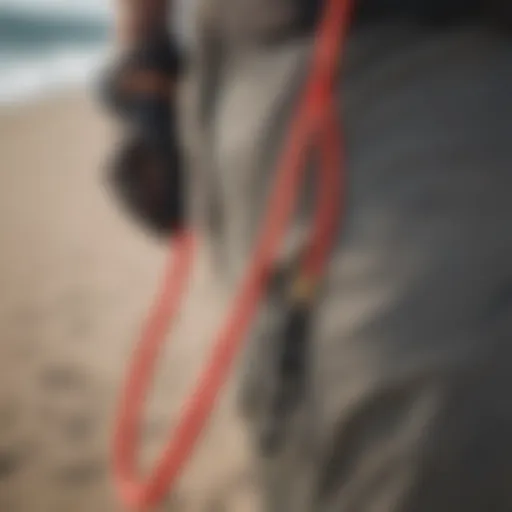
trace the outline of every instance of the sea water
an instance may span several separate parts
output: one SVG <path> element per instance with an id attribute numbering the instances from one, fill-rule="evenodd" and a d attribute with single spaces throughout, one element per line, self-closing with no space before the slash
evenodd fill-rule
<path id="1" fill-rule="evenodd" d="M 80 8 L 80 0 L 67 0 L 63 3 L 56 0 L 22 0 L 14 1 L 0 0 L 0 105 L 15 104 L 28 101 L 74 85 L 89 83 L 94 80 L 105 61 L 110 31 L 111 17 L 104 9 Z"/>

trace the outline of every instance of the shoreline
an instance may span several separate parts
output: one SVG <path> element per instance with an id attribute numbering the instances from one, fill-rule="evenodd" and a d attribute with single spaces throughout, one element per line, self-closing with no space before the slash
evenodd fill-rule
<path id="1" fill-rule="evenodd" d="M 43 91 L 22 100 L 0 102 L 0 120 L 10 117 L 22 115 L 26 115 L 31 110 L 38 109 L 42 107 L 49 108 L 49 107 L 58 108 L 63 102 L 88 100 L 93 103 L 95 94 L 94 85 L 91 80 L 91 83 L 81 84 L 64 84 L 51 90 Z"/>

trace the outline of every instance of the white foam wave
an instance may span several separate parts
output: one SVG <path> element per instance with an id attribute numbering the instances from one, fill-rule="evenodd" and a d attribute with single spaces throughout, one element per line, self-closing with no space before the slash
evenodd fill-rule
<path id="1" fill-rule="evenodd" d="M 101 47 L 91 50 L 66 50 L 43 56 L 25 57 L 21 59 L 8 54 L 2 55 L 0 52 L 0 105 L 9 105 L 23 103 L 29 100 L 36 99 L 69 87 L 89 82 L 94 79 L 105 60 L 105 51 Z"/>

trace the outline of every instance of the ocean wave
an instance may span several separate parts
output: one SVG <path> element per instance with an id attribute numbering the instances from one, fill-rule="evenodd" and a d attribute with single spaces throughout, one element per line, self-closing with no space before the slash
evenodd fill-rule
<path id="1" fill-rule="evenodd" d="M 20 56 L 0 52 L 0 105 L 9 105 L 23 103 L 73 86 L 92 83 L 105 62 L 106 54 L 104 47 L 90 49 L 71 49 L 59 50 L 51 54 L 20 58 Z"/>
<path id="2" fill-rule="evenodd" d="M 85 83 L 93 79 L 105 58 L 105 49 L 108 45 L 109 19 L 87 16 L 80 12 L 52 10 L 45 12 L 27 8 L 35 2 L 25 2 L 25 8 L 12 2 L 6 5 L 0 5 L 0 105 L 18 104 L 70 86 Z"/>

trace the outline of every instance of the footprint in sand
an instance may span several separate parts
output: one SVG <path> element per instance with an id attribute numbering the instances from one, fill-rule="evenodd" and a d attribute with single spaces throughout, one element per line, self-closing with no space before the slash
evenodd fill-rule
<path id="1" fill-rule="evenodd" d="M 54 481 L 59 484 L 72 487 L 89 485 L 97 482 L 105 477 L 109 465 L 100 457 L 92 457 L 79 460 L 71 461 L 60 465 L 59 467 L 51 471 Z"/>
<path id="2" fill-rule="evenodd" d="M 33 440 L 19 440 L 16 442 L 10 443 L 9 446 L 0 447 L 0 483 L 6 482 L 12 477 L 19 473 L 21 469 L 29 464 L 33 457 L 37 452 L 37 447 Z"/>

